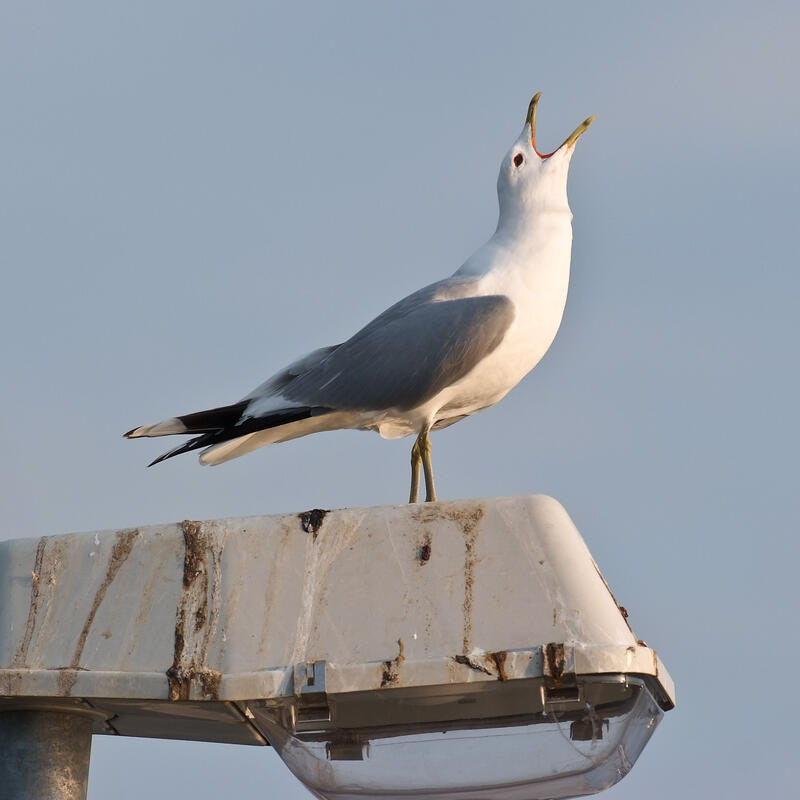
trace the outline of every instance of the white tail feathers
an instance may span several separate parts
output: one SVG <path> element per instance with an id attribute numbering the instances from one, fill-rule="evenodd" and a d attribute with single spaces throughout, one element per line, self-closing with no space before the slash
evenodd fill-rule
<path id="1" fill-rule="evenodd" d="M 178 418 L 170 418 L 165 420 L 136 428 L 124 434 L 124 438 L 156 437 L 190 432 L 186 425 Z"/>
<path id="2" fill-rule="evenodd" d="M 266 445 L 295 439 L 312 433 L 349 427 L 367 427 L 357 424 L 364 416 L 358 412 L 334 412 L 300 420 L 247 434 L 212 446 L 202 451 L 199 460 L 201 464 L 211 466 L 219 464 L 246 454 Z"/>
<path id="3" fill-rule="evenodd" d="M 202 465 L 213 466 L 227 461 L 251 451 L 261 446 L 261 442 L 254 444 L 250 441 L 261 432 L 257 432 L 242 436 L 208 448 L 201 453 L 199 460 Z"/>
<path id="4" fill-rule="evenodd" d="M 328 429 L 325 424 L 331 422 L 327 416 L 301 420 L 284 425 L 258 431 L 211 446 L 201 453 L 199 460 L 202 465 L 213 466 L 241 456 L 267 445 L 300 437 L 310 433 Z"/>

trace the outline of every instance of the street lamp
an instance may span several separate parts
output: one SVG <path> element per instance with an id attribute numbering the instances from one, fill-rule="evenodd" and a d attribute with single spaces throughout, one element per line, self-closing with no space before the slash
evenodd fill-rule
<path id="1" fill-rule="evenodd" d="M 83 741 L 86 765 L 91 732 L 272 745 L 293 773 L 318 797 L 334 799 L 418 797 L 455 800 L 559 798 L 592 794 L 614 784 L 630 770 L 665 711 L 673 706 L 674 688 L 656 653 L 636 638 L 565 510 L 552 497 L 534 496 L 249 518 L 3 542 L 0 546 L 0 599 L 5 610 L 0 629 L 0 779 L 14 800 L 30 796 L 31 781 L 59 773 L 82 757 L 74 744 Z M 43 759 L 35 744 L 54 722 L 67 719 L 86 729 L 62 758 Z M 56 800 L 83 800 L 86 785 L 55 795 Z M 16 742 L 16 767 L 3 757 L 3 741 Z"/>

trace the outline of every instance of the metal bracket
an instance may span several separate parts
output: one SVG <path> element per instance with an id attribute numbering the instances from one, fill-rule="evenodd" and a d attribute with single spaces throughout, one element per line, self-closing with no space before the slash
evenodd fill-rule
<path id="1" fill-rule="evenodd" d="M 549 687 L 543 684 L 540 688 L 540 695 L 542 704 L 543 714 L 554 713 L 577 710 L 585 707 L 583 686 L 580 684 Z"/>
<path id="2" fill-rule="evenodd" d="M 326 663 L 323 659 L 315 662 L 296 665 L 294 675 L 294 687 L 297 698 L 294 717 L 294 726 L 296 731 L 311 731 L 329 727 L 332 720 L 330 708 L 328 704 L 326 689 Z"/>
<path id="3" fill-rule="evenodd" d="M 295 693 L 306 697 L 316 694 L 326 694 L 326 661 L 320 660 L 313 662 L 297 665 L 295 669 L 294 681 Z"/>

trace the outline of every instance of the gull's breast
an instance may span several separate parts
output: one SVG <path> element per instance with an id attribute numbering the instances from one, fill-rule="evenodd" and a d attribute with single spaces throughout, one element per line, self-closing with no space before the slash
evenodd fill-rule
<path id="1" fill-rule="evenodd" d="M 488 293 L 503 293 L 514 302 L 515 315 L 514 320 L 498 347 L 461 379 L 444 390 L 430 403 L 431 410 L 435 409 L 436 420 L 469 414 L 495 404 L 538 364 L 551 345 L 560 326 L 566 303 L 569 278 L 569 252 L 565 257 L 550 263 L 548 268 L 526 273 L 520 270 L 516 275 L 507 275 L 496 280 L 487 280 L 484 290 Z"/>
<path id="2" fill-rule="evenodd" d="M 522 250 L 503 247 L 487 253 L 492 244 L 476 255 L 483 269 L 464 271 L 475 275 L 474 295 L 500 295 L 508 298 L 514 305 L 514 318 L 499 345 L 463 376 L 417 407 L 406 411 L 390 410 L 365 426 L 376 428 L 385 438 L 395 438 L 418 432 L 426 426 L 443 427 L 498 402 L 541 360 L 554 340 L 562 319 L 567 297 L 570 267 L 571 229 L 567 220 L 566 225 L 528 248 Z"/>

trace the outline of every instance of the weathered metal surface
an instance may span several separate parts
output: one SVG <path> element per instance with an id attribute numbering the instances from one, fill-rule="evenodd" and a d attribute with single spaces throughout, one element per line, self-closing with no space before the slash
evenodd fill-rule
<path id="1" fill-rule="evenodd" d="M 243 701 L 291 696 L 295 691 L 297 666 L 323 661 L 328 693 L 536 677 L 557 680 L 572 673 L 624 672 L 651 676 L 658 683 L 665 707 L 671 703 L 672 685 L 654 652 L 638 642 L 565 510 L 552 497 L 532 496 L 338 511 L 313 510 L 302 514 L 208 521 L 0 543 L 0 708 L 3 698 L 82 698 L 97 706 L 100 698 L 140 701 L 191 703 L 201 717 L 203 704 L 214 704 L 239 721 Z M 258 741 L 257 731 L 244 737 Z"/>
<path id="2" fill-rule="evenodd" d="M 51 800 L 85 800 L 87 792 L 92 730 L 92 717 L 86 714 L 50 711 L 0 710 L 0 796 L 5 800 L 31 800 L 36 797 Z"/>

